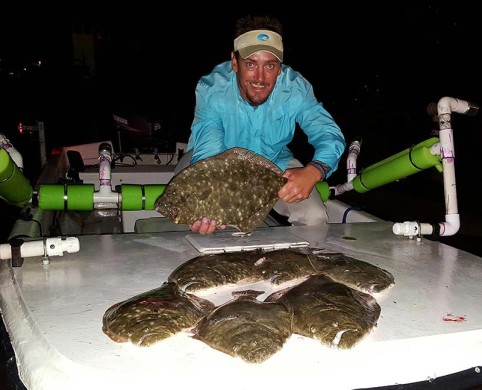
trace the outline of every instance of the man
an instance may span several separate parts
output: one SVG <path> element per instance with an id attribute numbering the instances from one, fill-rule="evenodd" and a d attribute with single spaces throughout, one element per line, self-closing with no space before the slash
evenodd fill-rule
<path id="1" fill-rule="evenodd" d="M 265 157 L 277 165 L 284 172 L 283 176 L 288 180 L 278 193 L 280 200 L 274 205 L 274 210 L 285 217 L 294 225 L 313 225 L 327 223 L 326 208 L 314 186 L 319 181 L 325 180 L 335 171 L 346 144 L 340 129 L 331 116 L 316 99 L 311 85 L 302 75 L 283 63 L 282 25 L 276 18 L 256 16 L 241 18 L 236 22 L 234 48 L 229 61 L 217 65 L 212 72 L 200 79 L 195 90 L 196 100 L 195 115 L 186 154 L 179 163 L 176 172 L 189 164 L 210 157 L 233 147 L 242 147 L 253 151 Z M 305 166 L 295 158 L 287 146 L 294 138 L 296 123 L 303 130 L 315 151 L 313 160 Z M 213 233 L 216 228 L 216 221 L 207 216 L 191 225 L 191 230 L 203 234 Z"/>

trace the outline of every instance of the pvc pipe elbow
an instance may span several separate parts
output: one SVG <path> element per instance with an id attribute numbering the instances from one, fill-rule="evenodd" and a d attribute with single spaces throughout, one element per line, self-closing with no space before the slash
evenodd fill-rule
<path id="1" fill-rule="evenodd" d="M 345 193 L 345 192 L 353 190 L 354 187 L 352 181 L 333 187 L 335 196 L 338 195 Z"/>
<path id="2" fill-rule="evenodd" d="M 440 229 L 440 236 L 450 236 L 455 235 L 458 231 L 460 227 L 460 215 L 458 214 L 447 214 L 446 217 L 446 221 L 441 223 L 439 223 Z"/>
<path id="3" fill-rule="evenodd" d="M 467 101 L 455 98 L 449 97 L 444 97 L 439 100 L 437 106 L 437 110 L 439 115 L 446 114 L 450 114 L 451 112 L 455 112 L 461 114 L 474 115 L 478 112 L 479 108 L 478 106 L 474 104 Z"/>

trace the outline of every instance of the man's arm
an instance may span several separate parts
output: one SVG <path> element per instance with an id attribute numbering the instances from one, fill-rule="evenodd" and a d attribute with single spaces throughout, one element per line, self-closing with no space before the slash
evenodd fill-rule
<path id="1" fill-rule="evenodd" d="M 308 83 L 304 101 L 300 111 L 296 119 L 300 127 L 307 136 L 309 142 L 315 149 L 313 160 L 316 169 L 321 167 L 320 172 L 323 170 L 325 174 L 322 180 L 326 179 L 337 169 L 339 161 L 346 147 L 346 143 L 343 134 L 341 130 L 331 115 L 316 98 L 313 93 L 312 86 Z"/>
<path id="2" fill-rule="evenodd" d="M 194 119 L 191 127 L 190 146 L 193 152 L 191 163 L 213 156 L 225 150 L 224 141 L 224 131 L 221 118 L 218 113 L 214 111 L 206 99 L 207 87 L 199 83 L 195 90 L 196 104 L 194 115 Z"/>

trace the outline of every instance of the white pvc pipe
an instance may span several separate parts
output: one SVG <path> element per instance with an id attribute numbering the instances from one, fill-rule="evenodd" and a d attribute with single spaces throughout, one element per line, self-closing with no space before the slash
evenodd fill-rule
<path id="1" fill-rule="evenodd" d="M 94 192 L 93 201 L 96 209 L 116 208 L 120 203 L 120 195 L 116 192 L 112 191 L 111 180 L 111 172 L 112 150 L 109 144 L 105 143 L 99 145 L 99 155 L 98 159 L 99 163 L 99 183 L 100 181 L 99 191 Z"/>
<path id="2" fill-rule="evenodd" d="M 111 163 L 112 159 L 111 150 L 109 145 L 105 143 L 99 146 L 99 155 L 98 159 L 99 163 L 99 174 L 100 186 L 106 186 L 111 187 Z"/>
<path id="3" fill-rule="evenodd" d="M 360 142 L 355 140 L 350 145 L 347 160 L 347 182 L 351 182 L 357 175 L 357 159 L 360 152 L 360 146 L 361 146 Z"/>
<path id="4" fill-rule="evenodd" d="M 116 205 L 120 203 L 120 194 L 114 191 L 111 190 L 113 189 L 109 186 L 102 185 L 104 186 L 100 186 L 99 191 L 95 191 L 93 195 L 93 202 L 96 206 L 97 209 L 98 205 L 103 203 L 116 204 Z M 106 208 L 104 207 L 98 207 L 101 208 Z"/>
<path id="5" fill-rule="evenodd" d="M 446 214 L 457 214 L 458 210 L 456 189 L 455 166 L 455 158 L 453 136 L 453 132 L 451 128 L 440 130 L 439 134 L 441 147 L 441 156 L 443 168 L 444 190 L 445 196 Z"/>
<path id="6" fill-rule="evenodd" d="M 445 97 L 439 100 L 437 107 L 439 118 L 439 126 L 440 152 L 443 168 L 444 194 L 445 204 L 446 210 L 445 223 L 440 223 L 440 236 L 449 236 L 457 233 L 460 227 L 460 218 L 458 212 L 458 208 L 456 187 L 455 166 L 455 157 L 453 133 L 451 126 L 451 112 L 466 113 L 469 108 L 469 103 L 461 100 L 448 97 Z"/>
<path id="7" fill-rule="evenodd" d="M 63 252 L 72 253 L 78 252 L 80 249 L 80 244 L 77 237 L 67 237 L 65 240 L 60 237 L 55 237 L 53 238 L 46 238 L 45 240 L 27 241 L 23 242 L 20 247 L 20 253 L 21 257 L 48 256 L 63 256 Z M 0 244 L 0 260 L 12 259 L 12 248 L 10 244 Z"/>
<path id="8" fill-rule="evenodd" d="M 351 143 L 348 151 L 347 164 L 347 182 L 343 184 L 332 187 L 335 196 L 339 195 L 345 192 L 353 190 L 354 187 L 352 181 L 357 175 L 357 159 L 360 152 L 360 148 L 361 144 L 360 142 L 355 140 Z"/>

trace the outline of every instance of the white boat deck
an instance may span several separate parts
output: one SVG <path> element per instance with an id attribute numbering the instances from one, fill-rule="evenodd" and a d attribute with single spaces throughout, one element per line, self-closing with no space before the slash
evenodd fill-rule
<path id="1" fill-rule="evenodd" d="M 80 252 L 52 258 L 50 264 L 44 266 L 40 257 L 25 258 L 23 267 L 10 268 L 7 261 L 0 262 L 1 311 L 15 351 L 20 377 L 29 390 L 178 388 L 211 389 L 248 389 L 269 387 L 275 389 L 311 388 L 346 389 L 382 386 L 433 380 L 440 377 L 473 368 L 475 376 L 482 361 L 482 258 L 424 238 L 421 242 L 392 234 L 392 222 L 330 224 L 317 229 L 305 227 L 277 227 L 265 229 L 284 229 L 316 247 L 342 253 L 384 268 L 395 276 L 395 285 L 375 295 L 382 309 L 377 328 L 350 350 L 331 349 L 314 340 L 293 334 L 282 350 L 261 364 L 249 364 L 215 350 L 184 332 L 146 348 L 112 342 L 102 331 L 102 318 L 107 308 L 116 303 L 160 286 L 175 267 L 200 253 L 184 238 L 188 232 L 80 236 Z M 222 288 L 203 296 L 218 304 L 230 298 L 230 289 Z"/>

